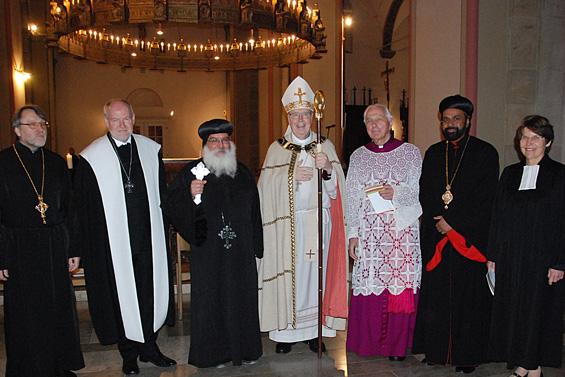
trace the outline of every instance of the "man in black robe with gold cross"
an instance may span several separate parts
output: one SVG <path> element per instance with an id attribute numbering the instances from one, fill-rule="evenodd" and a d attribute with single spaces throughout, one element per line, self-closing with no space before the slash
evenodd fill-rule
<path id="1" fill-rule="evenodd" d="M 18 139 L 16 143 L 0 152 L 0 278 L 4 283 L 4 313 L 7 377 L 69 377 L 77 375 L 70 371 L 85 367 L 81 351 L 74 293 L 69 272 L 78 267 L 79 259 L 76 249 L 69 249 L 68 227 L 71 184 L 64 159 L 45 148 L 48 124 L 46 115 L 37 105 L 25 105 L 14 114 L 12 125 Z"/>
<path id="2" fill-rule="evenodd" d="M 198 367 L 217 366 L 231 361 L 235 365 L 254 363 L 262 354 L 262 347 L 259 326 L 256 258 L 263 258 L 263 234 L 258 192 L 253 173 L 236 159 L 235 145 L 230 138 L 234 126 L 224 119 L 213 119 L 202 124 L 198 131 L 203 141 L 202 158 L 191 162 L 180 172 L 170 187 L 164 210 L 167 216 L 178 231 L 191 245 L 191 314 L 189 363 Z"/>
<path id="3" fill-rule="evenodd" d="M 174 305 L 172 297 L 172 280 L 164 220 L 160 205 L 165 192 L 164 167 L 160 154 L 161 146 L 148 138 L 133 133 L 135 115 L 131 106 L 125 99 L 109 100 L 104 107 L 104 120 L 109 133 L 95 140 L 82 152 L 74 180 L 75 197 L 74 208 L 78 221 L 73 241 L 82 252 L 90 312 L 95 331 L 102 345 L 117 343 L 123 362 L 123 373 L 128 374 L 139 374 L 137 359 L 162 367 L 173 366 L 176 362 L 162 354 L 156 343 L 157 333 L 164 323 L 173 325 Z"/>
<path id="4" fill-rule="evenodd" d="M 428 364 L 450 364 L 455 366 L 457 372 L 472 373 L 476 366 L 486 361 L 489 322 L 492 297 L 486 281 L 486 253 L 490 216 L 499 173 L 498 153 L 492 145 L 469 134 L 470 123 L 473 112 L 473 104 L 465 97 L 456 95 L 444 98 L 439 105 L 439 119 L 444 140 L 433 145 L 428 149 L 424 157 L 420 182 L 420 201 L 423 211 L 421 227 L 421 240 L 422 260 L 425 266 L 422 277 L 421 289 L 412 353 L 424 353 Z"/>

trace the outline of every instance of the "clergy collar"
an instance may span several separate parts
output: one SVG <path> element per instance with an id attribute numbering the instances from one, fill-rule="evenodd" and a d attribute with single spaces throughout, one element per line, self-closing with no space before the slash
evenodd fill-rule
<path id="1" fill-rule="evenodd" d="M 33 151 L 27 146 L 21 143 L 19 139 L 18 139 L 15 145 L 19 152 L 30 153 L 28 154 L 36 155 L 34 154 L 42 149 L 43 148 L 39 148 L 34 151 Z"/>
<path id="2" fill-rule="evenodd" d="M 131 134 L 125 142 L 118 140 L 114 138 L 110 135 L 110 136 L 114 141 L 117 147 L 118 147 L 132 143 L 131 142 L 132 135 L 131 137 Z"/>
<path id="3" fill-rule="evenodd" d="M 304 146 L 312 142 L 313 138 L 313 136 L 312 132 L 309 132 L 308 136 L 304 139 L 302 139 L 298 138 L 295 134 L 291 132 L 291 139 L 293 143 L 299 145 Z"/>
<path id="4" fill-rule="evenodd" d="M 389 152 L 397 148 L 405 142 L 398 140 L 391 137 L 384 144 L 380 146 L 376 144 L 372 141 L 365 145 L 365 147 L 371 151 L 376 153 L 380 153 Z"/>

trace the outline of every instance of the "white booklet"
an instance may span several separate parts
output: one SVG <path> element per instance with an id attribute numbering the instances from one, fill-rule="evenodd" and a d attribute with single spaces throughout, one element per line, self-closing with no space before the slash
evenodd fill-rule
<path id="1" fill-rule="evenodd" d="M 486 274 L 486 277 L 487 283 L 492 295 L 494 296 L 495 288 L 495 271 L 493 270 L 488 270 Z"/>
<path id="2" fill-rule="evenodd" d="M 384 186 L 375 186 L 364 189 L 374 209 L 377 214 L 378 214 L 395 210 L 392 200 L 387 200 L 383 198 L 380 194 Z"/>

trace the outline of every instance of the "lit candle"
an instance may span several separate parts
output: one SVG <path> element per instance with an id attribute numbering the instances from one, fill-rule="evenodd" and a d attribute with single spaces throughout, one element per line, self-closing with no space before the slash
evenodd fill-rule
<path id="1" fill-rule="evenodd" d="M 67 153 L 66 156 L 67 168 L 69 169 L 73 169 L 73 165 L 72 156 L 70 153 Z"/>

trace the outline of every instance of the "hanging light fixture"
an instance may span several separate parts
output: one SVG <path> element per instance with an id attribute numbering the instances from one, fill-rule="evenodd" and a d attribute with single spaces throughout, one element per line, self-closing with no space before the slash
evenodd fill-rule
<path id="1" fill-rule="evenodd" d="M 49 0 L 51 9 L 48 29 L 62 51 L 87 59 L 112 64 L 145 68 L 180 70 L 232 70 L 255 69 L 306 62 L 310 58 L 319 58 L 321 53 L 325 52 L 325 31 L 317 4 L 311 9 L 305 0 L 145 0 L 112 1 L 98 0 L 85 1 L 81 0 Z M 217 40 L 217 34 L 224 35 L 223 39 Z"/>

